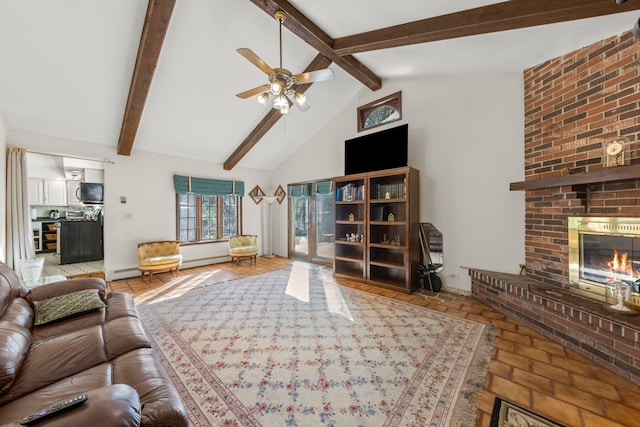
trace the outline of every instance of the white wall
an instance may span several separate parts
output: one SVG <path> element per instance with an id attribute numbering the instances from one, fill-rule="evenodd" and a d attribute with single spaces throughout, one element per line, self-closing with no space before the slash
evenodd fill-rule
<path id="1" fill-rule="evenodd" d="M 107 160 L 104 166 L 105 200 L 104 246 L 105 250 L 105 269 L 107 280 L 111 280 L 138 275 L 137 267 L 137 244 L 144 241 L 163 240 L 174 240 L 176 235 L 175 194 L 173 184 L 173 174 L 219 179 L 240 180 L 245 181 L 245 191 L 249 191 L 256 185 L 263 187 L 269 182 L 268 172 L 238 168 L 225 172 L 221 165 L 195 160 L 185 159 L 139 151 L 134 149 L 131 156 L 119 156 L 115 154 L 114 147 L 9 131 L 8 145 L 22 147 L 32 151 L 60 155 L 74 156 L 94 160 Z M 182 252 L 184 259 L 183 266 L 187 267 L 228 260 L 228 242 L 182 246 Z M 262 239 L 260 208 L 247 197 L 243 204 L 243 233 L 256 234 Z M 120 197 L 126 197 L 126 203 L 120 203 Z"/>
<path id="2" fill-rule="evenodd" d="M 282 163 L 274 173 L 238 168 L 225 172 L 221 165 L 148 153 L 134 150 L 130 157 L 116 155 L 113 147 L 12 132 L 8 133 L 8 145 L 51 154 L 110 160 L 105 166 L 105 267 L 108 280 L 135 275 L 137 242 L 175 238 L 175 207 L 172 178 L 173 174 L 244 180 L 247 193 L 257 184 L 270 196 L 280 184 L 286 189 L 288 183 L 341 176 L 344 170 L 344 140 L 358 136 L 355 121 L 357 107 L 402 89 L 403 121 L 409 124 L 409 165 L 420 171 L 420 221 L 433 223 L 444 235 L 444 269 L 441 273 L 445 288 L 466 292 L 471 289 L 466 267 L 517 273 L 524 260 L 524 193 L 509 191 L 509 182 L 523 180 L 523 83 L 521 73 L 508 74 L 385 81 L 382 91 L 372 92 L 366 89 L 317 134 L 311 136 L 305 145 Z M 226 258 L 228 247 L 221 243 L 183 247 L 185 266 L 202 264 Z M 274 224 L 273 253 L 287 256 L 287 200 L 281 204 L 274 203 L 272 214 Z M 243 214 L 244 233 L 258 235 L 264 244 L 262 207 L 245 198 Z M 121 195 L 127 198 L 126 205 L 119 202 Z"/>
<path id="3" fill-rule="evenodd" d="M 432 222 L 444 234 L 444 269 L 440 274 L 446 289 L 468 292 L 471 287 L 466 266 L 512 273 L 519 273 L 519 264 L 524 262 L 524 193 L 509 191 L 509 182 L 523 180 L 522 160 L 523 152 L 523 83 L 521 73 L 385 81 L 382 89 L 376 92 L 364 90 L 354 103 L 337 114 L 333 121 L 282 164 L 274 174 L 274 180 L 285 184 L 294 182 L 342 175 L 344 171 L 344 140 L 357 136 L 356 107 L 397 91 L 402 90 L 403 122 L 409 123 L 409 165 L 420 171 L 420 222 Z M 276 253 L 286 254 L 286 240 L 281 234 Z M 286 209 L 281 217 L 280 226 L 286 232 Z"/>

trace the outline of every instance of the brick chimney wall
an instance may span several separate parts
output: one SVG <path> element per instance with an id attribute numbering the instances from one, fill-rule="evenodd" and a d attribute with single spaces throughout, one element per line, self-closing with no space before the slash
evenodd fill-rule
<path id="1" fill-rule="evenodd" d="M 640 42 L 628 31 L 525 70 L 525 181 L 560 175 L 566 167 L 572 173 L 596 170 L 603 167 L 603 144 L 610 139 L 623 136 L 629 139 L 629 155 L 631 165 L 640 162 Z M 557 187 L 526 192 L 525 211 L 526 276 L 548 284 L 563 286 L 568 284 L 568 256 L 567 217 L 572 216 L 607 216 L 640 217 L 640 184 L 639 180 L 621 181 L 586 185 Z"/>

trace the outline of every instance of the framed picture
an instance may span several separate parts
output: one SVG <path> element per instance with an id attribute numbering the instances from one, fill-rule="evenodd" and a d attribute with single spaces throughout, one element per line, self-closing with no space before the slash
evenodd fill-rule
<path id="1" fill-rule="evenodd" d="M 276 196 L 278 202 L 280 205 L 286 196 L 286 193 L 280 184 L 274 194 L 274 196 Z"/>
<path id="2" fill-rule="evenodd" d="M 249 192 L 249 195 L 253 201 L 257 204 L 259 204 L 262 200 L 265 195 L 266 195 L 262 189 L 257 185 Z"/>

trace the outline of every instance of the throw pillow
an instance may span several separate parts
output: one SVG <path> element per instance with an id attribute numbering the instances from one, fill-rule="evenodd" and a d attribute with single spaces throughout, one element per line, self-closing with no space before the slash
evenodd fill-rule
<path id="1" fill-rule="evenodd" d="M 34 325 L 41 325 L 73 315 L 104 307 L 106 306 L 101 300 L 97 289 L 86 289 L 59 296 L 44 300 L 34 302 L 35 316 L 35 320 Z"/>

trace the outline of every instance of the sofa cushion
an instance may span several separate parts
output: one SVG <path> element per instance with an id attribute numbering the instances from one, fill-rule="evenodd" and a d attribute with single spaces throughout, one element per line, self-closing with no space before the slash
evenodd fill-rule
<path id="1" fill-rule="evenodd" d="M 42 407 L 60 397 L 68 394 L 89 393 L 88 404 L 94 401 L 92 390 L 116 384 L 127 384 L 135 389 L 143 405 L 141 415 L 141 425 L 148 427 L 188 427 L 188 416 L 179 394 L 167 376 L 155 351 L 149 347 L 129 352 L 111 361 L 102 363 L 72 375 L 65 376 L 55 383 L 44 382 L 34 389 L 32 393 L 8 400 L 6 396 L 0 396 L 3 405 L 0 409 L 0 425 L 14 421 L 37 408 Z M 93 425 L 115 425 L 94 421 Z M 65 424 L 84 426 L 88 424 Z"/>
<path id="2" fill-rule="evenodd" d="M 165 256 L 157 256 L 145 258 L 141 261 L 139 263 L 140 266 L 146 267 L 161 266 L 169 264 L 173 265 L 174 264 L 180 264 L 182 260 L 182 255 L 167 255 Z"/>
<path id="3" fill-rule="evenodd" d="M 233 255 L 240 255 L 238 256 L 246 255 L 250 255 L 257 254 L 257 247 L 255 246 L 238 246 L 240 247 L 235 247 L 231 249 L 230 250 L 230 254 Z"/>
<path id="4" fill-rule="evenodd" d="M 105 305 L 99 295 L 98 290 L 94 289 L 85 289 L 87 290 L 78 291 L 44 300 L 34 302 L 35 316 L 35 320 L 34 325 L 41 325 L 77 314 L 105 307 Z"/>
<path id="5" fill-rule="evenodd" d="M 25 356 L 31 343 L 31 334 L 29 330 L 10 322 L 4 321 L 0 321 L 0 392 L 5 392 L 13 383 L 17 374 L 22 366 Z"/>
<path id="6" fill-rule="evenodd" d="M 106 305 L 105 309 L 100 309 L 87 312 L 70 317 L 60 322 L 52 322 L 32 328 L 32 338 L 33 342 L 49 337 L 77 331 L 81 329 L 104 324 L 120 317 L 132 317 L 139 318 L 133 298 L 130 294 L 121 292 L 112 292 L 104 301 Z"/>
<path id="7" fill-rule="evenodd" d="M 29 291 L 13 270 L 3 263 L 0 263 L 0 317 L 15 298 L 26 296 Z"/>
<path id="8" fill-rule="evenodd" d="M 27 300 L 32 303 L 36 301 L 48 299 L 58 296 L 65 295 L 74 292 L 87 289 L 97 289 L 101 298 L 105 301 L 107 294 L 107 288 L 105 280 L 101 278 L 76 278 L 57 282 L 50 283 L 45 286 L 39 286 L 31 289 L 26 297 Z"/>

